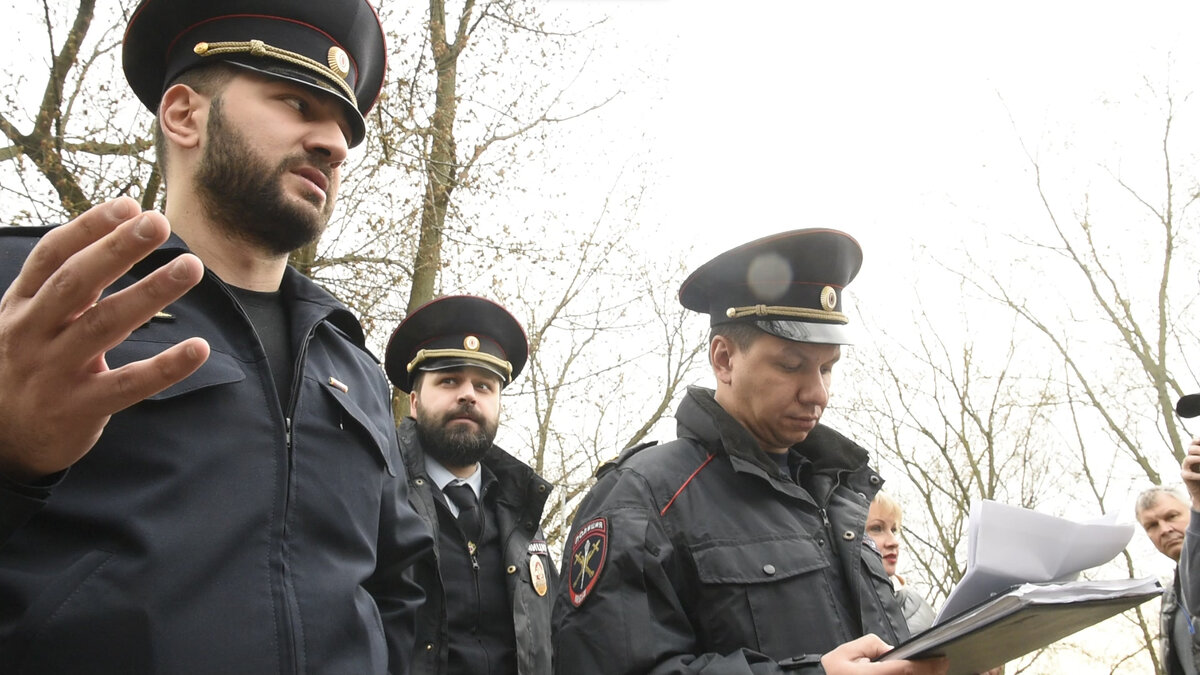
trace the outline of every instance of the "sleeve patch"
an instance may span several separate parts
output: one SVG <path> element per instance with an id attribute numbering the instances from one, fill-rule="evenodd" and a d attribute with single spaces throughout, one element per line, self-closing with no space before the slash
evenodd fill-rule
<path id="1" fill-rule="evenodd" d="M 569 596 L 573 605 L 578 608 L 591 593 L 604 567 L 606 559 L 609 530 L 606 518 L 601 517 L 590 520 L 580 527 L 573 540 L 569 570 Z"/>

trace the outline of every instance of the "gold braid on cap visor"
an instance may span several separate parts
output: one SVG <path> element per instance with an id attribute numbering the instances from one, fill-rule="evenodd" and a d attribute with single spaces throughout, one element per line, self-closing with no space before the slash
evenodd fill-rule
<path id="1" fill-rule="evenodd" d="M 848 323 L 848 317 L 842 312 L 785 306 L 769 306 L 760 304 L 746 307 L 729 307 L 725 313 L 728 318 L 735 319 L 750 316 L 779 316 L 813 320 L 829 321 L 844 324 Z"/>
<path id="2" fill-rule="evenodd" d="M 358 104 L 353 91 L 345 80 L 334 70 L 328 66 L 306 56 L 269 45 L 260 40 L 251 40 L 242 42 L 198 42 L 193 49 L 194 53 L 202 57 L 232 54 L 248 54 L 259 57 L 270 58 L 290 63 L 315 73 L 337 86 L 347 97 L 353 106 L 357 108 Z"/>
<path id="3" fill-rule="evenodd" d="M 410 374 L 420 363 L 431 359 L 457 357 L 481 362 L 496 366 L 504 372 L 506 382 L 511 380 L 512 367 L 510 362 L 486 353 L 457 349 L 423 349 L 418 351 L 414 358 L 407 366 L 407 370 Z"/>

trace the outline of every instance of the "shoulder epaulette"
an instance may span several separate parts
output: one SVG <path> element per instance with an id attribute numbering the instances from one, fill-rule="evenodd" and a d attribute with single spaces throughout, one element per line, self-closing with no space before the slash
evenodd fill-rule
<path id="1" fill-rule="evenodd" d="M 648 441 L 631 446 L 625 449 L 614 459 L 604 463 L 596 470 L 595 477 L 600 478 L 640 451 L 658 444 L 658 441 Z"/>

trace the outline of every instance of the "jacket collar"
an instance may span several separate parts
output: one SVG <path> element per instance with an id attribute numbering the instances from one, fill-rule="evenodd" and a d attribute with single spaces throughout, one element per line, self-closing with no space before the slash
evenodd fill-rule
<path id="1" fill-rule="evenodd" d="M 678 436 L 694 439 L 711 452 L 727 454 L 731 459 L 745 462 L 774 477 L 778 472 L 778 466 L 757 443 L 743 425 L 726 412 L 715 400 L 713 390 L 690 385 L 677 411 Z M 813 463 L 815 471 L 854 471 L 866 468 L 869 456 L 865 449 L 831 428 L 818 424 L 803 442 L 792 446 L 792 451 L 797 452 Z"/>
<path id="2" fill-rule="evenodd" d="M 285 269 L 280 288 L 289 302 L 294 321 L 298 320 L 309 326 L 327 320 L 354 344 L 366 352 L 365 335 L 359 320 L 347 307 L 314 281 L 288 265 Z M 139 265 L 148 264 L 158 267 L 181 254 L 191 252 L 184 241 L 172 232 L 167 239 Z"/>
<path id="3" fill-rule="evenodd" d="M 494 444 L 481 460 L 481 471 L 485 469 L 491 472 L 497 481 L 497 501 L 515 508 L 522 507 L 539 518 L 553 485 L 539 476 L 527 465 Z M 406 417 L 401 422 L 397 430 L 400 448 L 410 482 L 422 475 L 429 481 L 425 465 L 426 454 L 417 431 L 415 418 Z"/>

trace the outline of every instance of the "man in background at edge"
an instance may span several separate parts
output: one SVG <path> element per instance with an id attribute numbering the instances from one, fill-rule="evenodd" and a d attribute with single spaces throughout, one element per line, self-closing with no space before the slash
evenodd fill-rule
<path id="1" fill-rule="evenodd" d="M 760 674 L 798 672 L 841 674 L 946 673 L 946 660 L 870 662 L 909 635 L 878 551 L 863 542 L 867 508 L 883 481 L 867 466 L 867 451 L 818 421 L 827 403 L 832 371 L 848 338 L 842 293 L 862 265 L 859 243 L 840 231 L 817 229 L 781 233 L 724 252 L 695 271 L 682 285 L 679 299 L 686 308 L 711 315 L 710 360 L 717 383 L 716 391 L 691 386 L 676 413 L 679 439 L 661 446 L 632 448 L 598 472 L 599 479 L 579 508 L 566 544 L 554 615 L 555 672 L 663 675 L 669 673 Z"/>
<path id="2" fill-rule="evenodd" d="M 1159 551 L 1178 562 L 1174 582 L 1164 593 L 1162 601 L 1162 619 L 1160 627 L 1161 660 L 1167 675 L 1195 675 L 1200 658 L 1200 637 L 1196 620 L 1189 608 L 1200 606 L 1200 518 L 1195 517 L 1200 507 L 1200 438 L 1192 439 L 1181 465 L 1181 476 L 1191 500 L 1190 506 L 1173 491 L 1153 487 L 1138 499 L 1138 518 Z M 1189 418 L 1200 415 L 1200 393 L 1182 396 L 1175 407 L 1181 417 Z M 1147 499 L 1147 508 L 1143 510 L 1143 499 L 1148 495 L 1154 499 Z"/>
<path id="3" fill-rule="evenodd" d="M 157 118 L 156 146 L 168 189 L 164 214 L 140 211 L 129 197 L 105 203 L 58 228 L 0 228 L 0 411 L 0 668 L 7 673 L 405 673 L 410 656 L 416 608 L 424 596 L 410 578 L 412 564 L 432 546 L 428 531 L 408 506 L 386 379 L 365 345 L 361 325 L 346 307 L 287 264 L 288 252 L 318 240 L 332 211 L 348 149 L 364 140 L 366 116 L 382 85 L 386 54 L 382 27 L 367 0 L 292 2 L 285 0 L 144 0 L 133 13 L 124 39 L 123 64 L 130 86 Z"/>
<path id="4" fill-rule="evenodd" d="M 470 296 L 449 296 L 430 301 L 409 314 L 389 339 L 385 360 L 386 372 L 395 386 L 410 395 L 411 416 L 402 420 L 399 431 L 401 452 L 407 467 L 410 503 L 435 534 L 436 548 L 415 565 L 415 578 L 425 591 L 427 601 L 418 611 L 412 675 L 547 675 L 551 672 L 550 624 L 553 596 L 548 592 L 554 576 L 544 535 L 538 525 L 552 486 L 525 464 L 495 445 L 503 390 L 519 375 L 528 358 L 528 343 L 523 328 L 507 310 L 488 299 Z"/>

